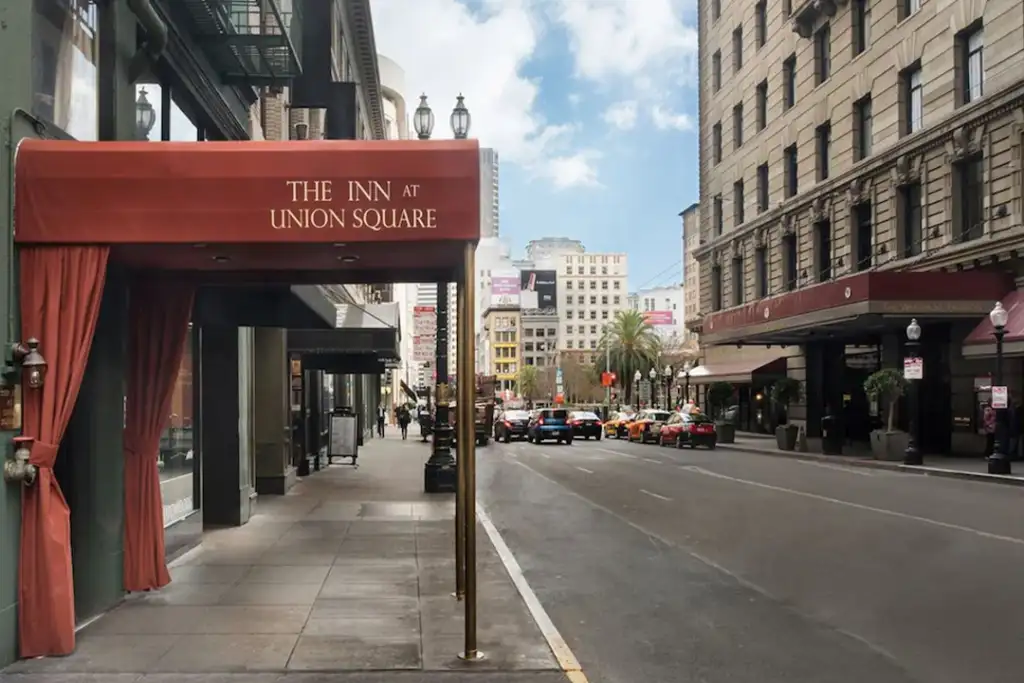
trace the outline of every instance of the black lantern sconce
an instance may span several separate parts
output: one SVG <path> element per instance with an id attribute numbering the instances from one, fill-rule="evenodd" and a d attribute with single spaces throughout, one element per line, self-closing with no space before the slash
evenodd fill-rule
<path id="1" fill-rule="evenodd" d="M 37 389 L 43 386 L 47 368 L 47 363 L 38 349 L 39 343 L 38 339 L 31 338 L 24 343 L 18 342 L 11 345 L 10 350 L 11 362 L 4 367 L 3 375 L 5 380 L 12 383 L 17 383 L 20 369 L 20 373 L 24 378 L 25 383 L 29 388 Z"/>

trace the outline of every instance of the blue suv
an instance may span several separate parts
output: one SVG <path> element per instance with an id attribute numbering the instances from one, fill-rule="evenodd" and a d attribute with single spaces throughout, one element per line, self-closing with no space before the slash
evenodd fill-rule
<path id="1" fill-rule="evenodd" d="M 555 440 L 559 443 L 571 444 L 573 440 L 573 429 L 569 421 L 569 412 L 564 409 L 542 409 L 535 412 L 531 418 L 527 430 L 527 440 L 539 445 L 545 439 Z"/>

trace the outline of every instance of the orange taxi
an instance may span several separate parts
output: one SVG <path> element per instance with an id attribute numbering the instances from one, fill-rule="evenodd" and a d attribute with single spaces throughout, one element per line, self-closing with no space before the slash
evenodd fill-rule
<path id="1" fill-rule="evenodd" d="M 627 425 L 635 418 L 635 413 L 631 411 L 621 411 L 611 413 L 603 425 L 604 435 L 609 438 L 614 437 L 620 439 L 628 436 Z"/>
<path id="2" fill-rule="evenodd" d="M 656 409 L 645 409 L 627 426 L 627 437 L 629 441 L 638 441 L 642 443 L 655 443 L 659 440 L 661 426 L 668 421 L 673 412 Z"/>

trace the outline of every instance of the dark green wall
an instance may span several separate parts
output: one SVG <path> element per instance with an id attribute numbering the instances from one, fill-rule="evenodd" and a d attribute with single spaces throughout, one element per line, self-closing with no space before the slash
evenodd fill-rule
<path id="1" fill-rule="evenodd" d="M 8 284 L 11 265 L 10 239 L 12 227 L 10 217 L 12 180 L 10 176 L 13 148 L 19 138 L 32 133 L 27 120 L 12 114 L 19 107 L 29 108 L 31 101 L 31 3 L 27 0 L 0 0 L 0 64 L 5 65 L 0 92 L 0 234 L 0 341 L 9 342 L 9 299 L 13 295 Z M 6 666 L 16 658 L 17 598 L 17 567 L 20 532 L 20 487 L 0 482 L 0 667 Z M 11 433 L 0 432 L 0 457 L 11 458 Z"/>

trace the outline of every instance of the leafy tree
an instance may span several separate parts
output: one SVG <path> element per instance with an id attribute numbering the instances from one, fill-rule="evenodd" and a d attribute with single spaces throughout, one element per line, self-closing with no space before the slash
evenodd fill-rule
<path id="1" fill-rule="evenodd" d="M 532 407 L 534 401 L 541 397 L 540 379 L 538 368 L 533 365 L 522 365 L 517 374 L 518 389 L 521 396 Z"/>
<path id="2" fill-rule="evenodd" d="M 583 365 L 574 354 L 567 353 L 562 355 L 561 364 L 565 396 L 568 403 L 584 403 L 597 402 L 603 399 L 603 390 L 600 386 L 599 374 L 600 370 L 594 365 Z"/>
<path id="3" fill-rule="evenodd" d="M 884 403 L 887 413 L 887 434 L 895 431 L 896 406 L 899 398 L 904 395 L 907 383 L 901 371 L 889 368 L 885 368 L 871 374 L 864 382 L 864 390 L 869 399 Z"/>
<path id="4" fill-rule="evenodd" d="M 634 375 L 638 369 L 646 377 L 650 368 L 656 366 L 661 355 L 661 343 L 653 328 L 639 311 L 619 311 L 605 329 L 605 335 L 601 342 L 597 368 L 607 369 L 616 373 L 627 403 L 633 403 Z M 605 358 L 606 354 L 610 356 L 610 368 L 606 368 Z"/>

